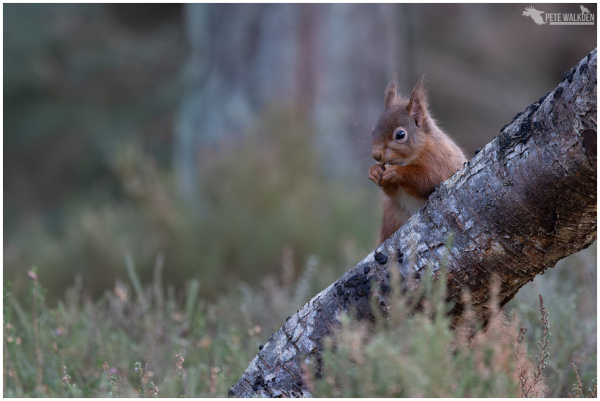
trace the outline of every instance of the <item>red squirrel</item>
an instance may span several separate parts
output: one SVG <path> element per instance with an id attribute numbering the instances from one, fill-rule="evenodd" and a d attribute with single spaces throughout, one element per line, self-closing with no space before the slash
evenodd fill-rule
<path id="1" fill-rule="evenodd" d="M 372 156 L 378 163 L 370 167 L 369 178 L 383 190 L 383 218 L 378 243 L 382 243 L 396 231 L 424 204 L 428 197 L 434 190 L 435 186 L 451 177 L 467 160 L 463 152 L 450 137 L 439 128 L 428 109 L 428 100 L 422 77 L 416 85 L 409 100 L 397 94 L 397 85 L 395 76 L 385 89 L 385 109 L 373 130 L 372 141 Z"/>

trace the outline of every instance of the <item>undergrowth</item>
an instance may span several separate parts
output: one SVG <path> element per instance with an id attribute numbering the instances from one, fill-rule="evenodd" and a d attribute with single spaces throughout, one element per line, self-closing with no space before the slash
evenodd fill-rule
<path id="1" fill-rule="evenodd" d="M 284 274 L 282 279 L 271 276 L 265 277 L 258 290 L 243 284 L 230 290 L 228 295 L 216 301 L 208 301 L 199 296 L 203 288 L 197 280 L 189 280 L 184 292 L 177 292 L 172 284 L 165 287 L 162 281 L 164 260 L 160 255 L 155 262 L 152 282 L 144 285 L 139 278 L 132 256 L 125 257 L 129 281 L 119 281 L 95 302 L 85 295 L 80 276 L 54 309 L 46 306 L 45 291 L 35 268 L 27 272 L 28 294 L 24 302 L 14 297 L 9 284 L 4 289 L 4 395 L 8 397 L 90 397 L 101 396 L 124 397 L 140 396 L 193 397 L 222 397 L 243 372 L 267 336 L 279 328 L 287 316 L 309 299 L 318 280 L 316 274 L 321 262 L 315 257 L 309 258 L 297 280 L 291 276 L 295 270 L 292 248 L 287 247 L 283 256 Z"/>
<path id="2" fill-rule="evenodd" d="M 447 315 L 451 307 L 445 301 L 445 281 L 443 277 L 433 283 L 425 275 L 424 284 L 416 295 L 404 295 L 399 291 L 393 291 L 389 297 L 389 314 L 376 315 L 375 322 L 356 322 L 344 316 L 342 323 L 342 330 L 326 343 L 323 359 L 323 380 L 309 380 L 308 387 L 321 397 L 487 397 L 544 396 L 548 392 L 542 377 L 543 366 L 534 366 L 526 351 L 526 345 L 519 336 L 518 319 L 515 313 L 510 322 L 500 313 L 496 300 L 498 286 L 492 286 L 491 305 L 491 315 L 497 316 L 488 322 L 485 332 L 475 323 L 473 311 L 466 300 L 465 321 L 454 330 L 450 328 L 451 318 Z M 392 289 L 400 287 L 397 273 L 392 275 Z M 378 310 L 379 294 L 373 297 L 372 310 Z M 547 342 L 540 351 L 546 356 Z"/>
<path id="3" fill-rule="evenodd" d="M 323 265 L 316 257 L 309 257 L 297 278 L 293 278 L 294 266 L 293 248 L 286 246 L 279 276 L 266 276 L 256 290 L 243 284 L 216 301 L 208 301 L 199 297 L 202 287 L 197 280 L 189 280 L 184 292 L 175 292 L 175 286 L 162 284 L 164 259 L 157 257 L 151 283 L 144 284 L 139 279 L 133 257 L 125 257 L 129 280 L 118 282 L 95 302 L 82 294 L 81 278 L 67 291 L 56 307 L 47 307 L 45 292 L 35 268 L 28 272 L 28 296 L 23 302 L 14 297 L 8 284 L 4 292 L 4 397 L 138 397 L 222 397 L 239 378 L 268 336 L 279 328 L 291 314 L 313 294 Z M 313 394 L 319 396 L 385 397 L 389 396 L 432 397 L 508 397 L 529 391 L 538 373 L 548 374 L 548 367 L 541 366 L 563 353 L 555 339 L 563 327 L 545 312 L 543 324 L 519 330 L 517 317 L 513 315 L 509 323 L 492 324 L 485 335 L 473 321 L 454 331 L 450 330 L 443 289 L 429 284 L 429 301 L 422 305 L 424 312 L 414 313 L 399 296 L 389 298 L 395 312 L 369 326 L 344 318 L 342 331 L 325 347 L 323 380 L 315 380 L 314 361 L 306 361 L 304 381 Z M 585 379 L 565 377 L 568 396 L 596 395 L 595 375 L 595 358 L 590 354 L 587 359 L 577 358 L 585 367 Z M 517 355 L 524 354 L 527 347 L 542 358 L 542 365 L 532 363 L 527 377 L 521 375 Z M 548 382 L 552 394 L 564 387 L 562 382 Z M 526 335 L 535 332 L 537 337 L 529 341 Z M 552 338 L 547 331 L 551 324 L 554 328 Z M 589 386 L 587 393 L 582 382 Z"/>

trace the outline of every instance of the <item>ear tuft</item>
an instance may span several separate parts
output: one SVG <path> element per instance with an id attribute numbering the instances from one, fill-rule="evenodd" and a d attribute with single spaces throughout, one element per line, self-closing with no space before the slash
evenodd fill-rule
<path id="1" fill-rule="evenodd" d="M 411 95 L 407 110 L 411 118 L 419 128 L 422 128 L 428 116 L 428 102 L 426 90 L 424 84 L 424 80 L 425 76 L 423 75 L 414 88 Z"/>
<path id="2" fill-rule="evenodd" d="M 394 74 L 394 75 L 391 81 L 387 86 L 385 90 L 385 109 L 387 109 L 394 101 L 396 97 L 397 87 L 397 74 Z"/>

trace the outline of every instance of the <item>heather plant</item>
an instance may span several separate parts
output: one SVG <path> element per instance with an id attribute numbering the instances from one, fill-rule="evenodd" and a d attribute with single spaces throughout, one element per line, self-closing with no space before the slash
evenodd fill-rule
<path id="1" fill-rule="evenodd" d="M 4 289 L 4 395 L 11 397 L 33 396 L 56 397 L 128 397 L 133 396 L 156 397 L 221 397 L 240 376 L 268 336 L 277 329 L 298 306 L 306 301 L 320 284 L 315 274 L 321 266 L 317 257 L 309 257 L 297 278 L 292 276 L 296 269 L 292 247 L 286 247 L 282 259 L 284 273 L 281 277 L 266 276 L 257 290 L 245 284 L 229 290 L 228 294 L 215 301 L 208 301 L 201 297 L 202 286 L 198 280 L 189 280 L 184 291 L 176 292 L 174 285 L 164 285 L 162 281 L 165 258 L 160 254 L 154 266 L 152 282 L 141 283 L 133 256 L 128 253 L 124 259 L 128 281 L 118 280 L 111 291 L 106 291 L 96 302 L 86 296 L 80 276 L 54 309 L 46 306 L 45 293 L 35 268 L 28 272 L 28 296 L 23 300 L 14 297 L 9 283 Z"/>
<path id="2" fill-rule="evenodd" d="M 579 376 L 577 367 L 573 364 L 571 364 L 573 370 L 576 377 L 577 382 L 574 384 L 570 394 L 569 393 L 569 398 L 597 398 L 597 379 L 592 379 L 591 385 L 588 389 L 588 394 L 584 394 L 583 389 L 583 385 Z"/>
<path id="3" fill-rule="evenodd" d="M 55 307 L 47 307 L 45 292 L 35 268 L 27 273 L 28 295 L 24 300 L 15 299 L 9 284 L 4 292 L 4 395 L 8 397 L 38 396 L 53 397 L 157 397 L 222 397 L 242 373 L 269 336 L 315 292 L 323 288 L 319 274 L 328 267 L 316 257 L 307 258 L 302 268 L 295 266 L 292 246 L 283 251 L 280 274 L 263 277 L 258 289 L 245 285 L 235 287 L 214 302 L 200 297 L 203 287 L 197 280 L 189 280 L 183 292 L 161 282 L 166 259 L 159 255 L 153 268 L 153 279 L 147 284 L 139 279 L 133 254 L 124 258 L 129 280 L 119 281 L 96 301 L 86 296 L 80 278 Z M 392 290 L 390 297 L 390 313 L 369 325 L 342 317 L 343 330 L 325 345 L 321 362 L 313 358 L 304 367 L 304 381 L 315 396 L 465 396 L 500 397 L 518 395 L 522 389 L 520 382 L 522 361 L 529 363 L 524 387 L 530 396 L 537 394 L 530 389 L 540 366 L 527 356 L 527 347 L 549 364 L 558 353 L 553 348 L 556 335 L 543 340 L 544 326 L 519 329 L 516 315 L 508 322 L 490 323 L 485 333 L 472 320 L 455 330 L 449 330 L 444 286 L 436 286 L 424 275 L 425 286 L 411 297 Z M 578 372 L 576 379 L 564 378 L 565 383 L 549 383 L 551 392 L 577 383 L 572 395 L 580 396 L 585 392 Z M 595 376 L 594 359 L 586 362 L 587 376 Z M 560 326 L 545 312 L 545 328 Z M 532 345 L 525 334 L 531 331 L 539 334 Z M 315 367 L 323 367 L 321 380 L 315 380 Z M 594 334 L 583 331 L 574 340 Z M 398 288 L 397 280 L 392 273 L 392 288 Z M 595 394 L 595 381 L 587 391 Z M 427 302 L 421 302 L 421 295 L 426 295 Z"/>
<path id="4" fill-rule="evenodd" d="M 519 327 L 522 323 L 516 310 L 512 309 L 510 322 L 504 313 L 499 313 L 497 318 L 488 320 L 485 330 L 473 321 L 467 293 L 464 298 L 466 322 L 454 330 L 450 329 L 447 313 L 452 306 L 439 301 L 444 299 L 443 279 L 435 286 L 427 279 L 421 290 L 429 300 L 417 309 L 420 294 L 409 296 L 399 291 L 392 291 L 389 314 L 377 315 L 374 323 L 353 321 L 345 315 L 342 320 L 342 330 L 326 344 L 322 362 L 314 359 L 304 367 L 306 372 L 323 365 L 322 380 L 314 380 L 314 375 L 306 374 L 309 389 L 313 389 L 315 395 L 334 397 L 526 397 L 524 398 L 554 395 L 583 397 L 583 386 L 575 368 L 576 380 L 570 393 L 562 393 L 564 386 L 571 387 L 569 375 L 556 382 L 549 381 L 545 376 L 554 372 L 546 367 L 553 362 L 554 353 L 564 354 L 563 346 L 572 347 L 569 343 L 554 344 L 550 327 L 550 314 L 540 294 L 536 323 L 531 327 L 537 338 L 526 337 L 527 327 Z M 588 395 L 596 395 L 595 353 L 582 360 L 589 367 L 588 376 L 594 377 L 588 390 Z M 556 274 L 563 274 L 570 264 L 575 264 L 588 255 L 577 255 L 561 263 Z M 493 284 L 490 296 L 492 316 L 500 312 L 495 296 L 498 291 L 498 284 Z M 539 287 L 557 292 L 553 287 L 559 283 L 552 278 L 540 277 Z M 580 342 L 594 334 L 582 328 L 580 333 L 573 334 Z M 565 306 L 556 300 L 552 302 L 563 315 Z M 379 311 L 379 306 L 374 302 L 371 309 Z M 516 300 L 512 305 L 525 305 Z M 396 278 L 395 288 L 401 288 Z M 528 345 L 531 350 L 532 356 L 527 353 Z M 579 357 L 576 352 L 571 358 Z"/>
<path id="5" fill-rule="evenodd" d="M 529 371 L 533 366 L 526 352 L 526 345 L 518 341 L 517 320 L 515 315 L 509 324 L 502 314 L 489 321 L 485 333 L 475 323 L 468 307 L 466 323 L 455 330 L 450 329 L 449 305 L 445 303 L 445 289 L 443 274 L 433 283 L 426 275 L 424 284 L 416 296 L 402 293 L 395 269 L 391 269 L 392 279 L 389 313 L 377 314 L 374 323 L 351 321 L 346 315 L 342 320 L 342 330 L 327 344 L 323 359 L 323 380 L 311 381 L 310 385 L 315 389 L 318 396 L 341 397 L 478 397 L 544 396 L 546 391 L 540 375 L 536 383 Z M 518 380 L 520 376 L 527 379 L 529 395 L 520 391 Z M 492 303 L 493 314 L 499 312 L 497 304 Z M 372 309 L 378 310 L 377 302 L 373 302 Z"/>
<path id="6" fill-rule="evenodd" d="M 513 310 L 518 310 L 523 326 L 529 328 L 523 337 L 530 350 L 540 350 L 539 344 L 544 336 L 539 307 L 539 294 L 543 294 L 546 310 L 550 313 L 551 335 L 547 351 L 551 354 L 545 361 L 544 376 L 549 384 L 551 397 L 567 397 L 571 392 L 573 383 L 577 382 L 571 363 L 578 366 L 581 381 L 587 385 L 597 377 L 597 267 L 596 263 L 597 245 L 593 244 L 590 248 L 569 257 L 558 262 L 556 266 L 523 287 L 504 308 L 510 316 Z M 536 355 L 540 357 L 540 352 L 535 351 Z"/>
<path id="7" fill-rule="evenodd" d="M 57 308 L 50 310 L 44 306 L 43 291 L 36 274 L 32 269 L 30 275 L 28 306 L 24 307 L 13 297 L 9 288 L 5 288 L 4 341 L 4 396 L 82 397 L 103 396 L 121 397 L 138 396 L 215 396 L 225 394 L 230 381 L 240 374 L 243 366 L 250 359 L 258 341 L 259 325 L 250 334 L 228 317 L 228 309 L 219 304 L 207 305 L 198 299 L 199 284 L 193 281 L 189 284 L 184 298 L 179 300 L 171 286 L 164 295 L 158 274 L 153 286 L 133 288 L 121 282 L 95 302 L 81 298 L 81 287 L 71 288 Z"/>

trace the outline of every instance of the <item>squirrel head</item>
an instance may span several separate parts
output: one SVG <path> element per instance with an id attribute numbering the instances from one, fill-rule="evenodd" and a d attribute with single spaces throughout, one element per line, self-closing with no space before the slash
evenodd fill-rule
<path id="1" fill-rule="evenodd" d="M 386 88 L 385 93 L 385 108 L 373 131 L 372 155 L 375 160 L 381 163 L 388 163 L 403 166 L 410 164 L 427 144 L 428 126 L 430 120 L 426 90 L 424 86 L 424 76 L 416 83 L 409 100 L 397 94 L 397 79 L 395 74 L 393 78 Z"/>

